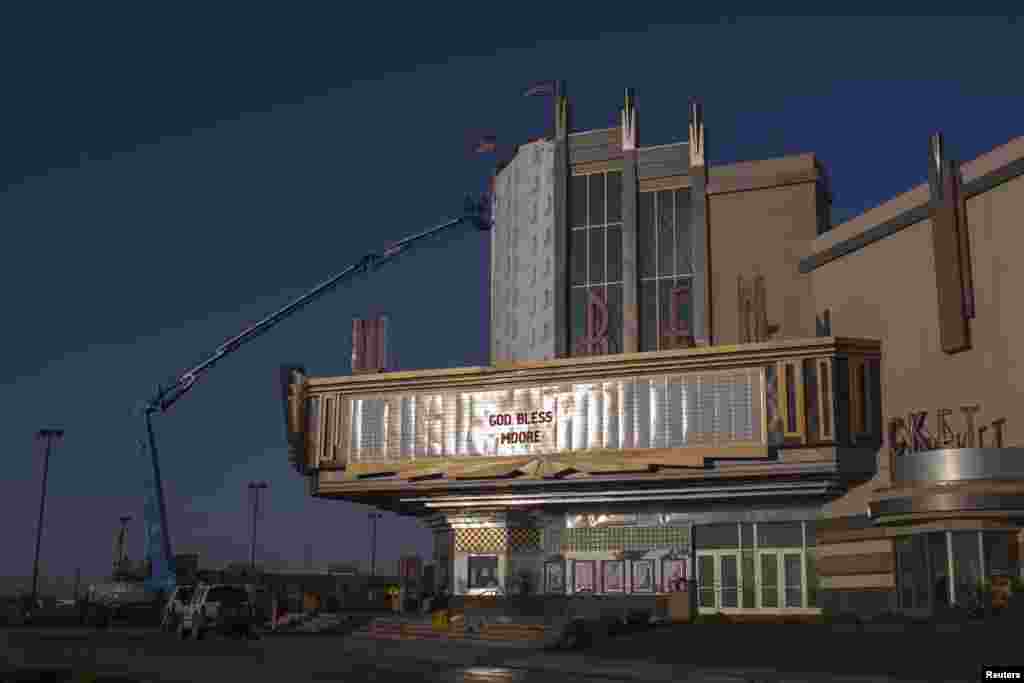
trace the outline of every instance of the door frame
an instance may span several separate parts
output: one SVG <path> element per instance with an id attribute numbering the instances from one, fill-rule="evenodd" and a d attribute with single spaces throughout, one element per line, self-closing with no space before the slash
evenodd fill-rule
<path id="1" fill-rule="evenodd" d="M 802 548 L 796 547 L 782 547 L 778 548 L 759 549 L 755 551 L 755 608 L 759 610 L 781 610 L 802 609 L 807 607 L 808 599 L 807 563 L 806 556 Z M 786 606 L 786 594 L 785 557 L 789 555 L 796 555 L 800 560 L 800 587 L 801 591 L 800 606 Z M 762 604 L 764 582 L 762 574 L 762 557 L 774 556 L 776 560 L 777 581 L 775 586 L 778 597 L 778 605 L 774 607 L 766 607 Z"/>
<path id="2" fill-rule="evenodd" d="M 738 549 L 723 549 L 719 550 L 698 550 L 694 556 L 693 568 L 697 598 L 698 613 L 715 613 L 725 609 L 732 610 L 738 608 L 742 603 L 743 574 L 742 559 L 742 552 Z M 736 564 L 736 607 L 722 607 L 722 562 L 724 557 L 730 557 L 734 559 Z M 701 557 L 712 557 L 714 564 L 714 580 L 711 585 L 714 598 L 714 605 L 710 607 L 701 606 L 702 593 L 704 589 L 701 582 Z"/>

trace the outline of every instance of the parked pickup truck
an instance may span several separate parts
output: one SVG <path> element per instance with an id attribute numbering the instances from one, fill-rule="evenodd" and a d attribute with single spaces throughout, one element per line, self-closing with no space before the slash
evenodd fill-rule
<path id="1" fill-rule="evenodd" d="M 168 632 L 175 632 L 182 620 L 185 610 L 189 605 L 195 591 L 195 587 L 191 585 L 182 585 L 175 588 L 174 592 L 169 599 L 163 611 L 161 625 L 162 629 Z"/>
<path id="2" fill-rule="evenodd" d="M 243 637 L 253 637 L 257 635 L 255 610 L 245 587 L 225 584 L 204 584 L 197 587 L 188 606 L 184 610 L 178 628 L 178 634 L 181 639 L 192 638 L 198 640 L 212 632 Z"/>

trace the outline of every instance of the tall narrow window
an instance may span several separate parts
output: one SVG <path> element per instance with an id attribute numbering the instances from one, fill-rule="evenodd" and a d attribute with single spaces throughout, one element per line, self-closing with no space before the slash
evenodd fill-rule
<path id="1" fill-rule="evenodd" d="M 641 339 L 641 350 L 648 351 L 676 348 L 687 344 L 692 335 L 692 304 L 689 297 L 693 277 L 690 214 L 690 192 L 688 188 L 640 193 L 637 218 L 638 238 L 639 292 Z"/>
<path id="2" fill-rule="evenodd" d="M 569 202 L 570 206 L 569 217 L 569 224 L 570 228 L 585 227 L 587 224 L 587 209 L 588 205 L 587 186 L 587 176 L 573 176 L 569 188 Z"/>
<path id="3" fill-rule="evenodd" d="M 621 171 L 572 176 L 570 187 L 569 248 L 570 278 L 570 334 L 572 355 L 590 355 L 596 353 L 617 353 L 622 351 L 622 242 L 621 206 L 622 184 Z"/>

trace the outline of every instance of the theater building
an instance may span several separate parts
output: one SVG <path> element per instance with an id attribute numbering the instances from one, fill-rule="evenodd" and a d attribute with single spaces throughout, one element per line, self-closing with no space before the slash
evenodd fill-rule
<path id="1" fill-rule="evenodd" d="M 423 518 L 434 532 L 438 581 L 458 594 L 503 593 L 654 595 L 685 590 L 700 612 L 780 612 L 924 610 L 967 601 L 980 581 L 995 574 L 1018 575 L 1018 541 L 1024 507 L 1024 451 L 1008 447 L 1022 409 L 1015 399 L 1024 374 L 1016 351 L 1023 339 L 1011 296 L 1024 282 L 1011 263 L 1024 243 L 1018 220 L 1024 209 L 1024 138 L 964 165 L 947 160 L 937 137 L 926 157 L 931 181 L 838 226 L 831 227 L 828 175 L 812 153 L 725 165 L 709 165 L 702 109 L 691 105 L 688 142 L 645 147 L 639 144 L 637 107 L 628 91 L 619 128 L 573 132 L 565 88 L 555 100 L 555 136 L 523 145 L 495 171 L 491 280 L 491 365 L 443 370 L 385 371 L 378 325 L 357 324 L 352 376 L 316 378 L 293 366 L 282 373 L 291 459 L 318 497 L 360 502 Z"/>

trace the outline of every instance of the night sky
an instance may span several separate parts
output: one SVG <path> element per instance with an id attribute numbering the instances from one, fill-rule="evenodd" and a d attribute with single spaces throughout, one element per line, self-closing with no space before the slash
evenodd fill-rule
<path id="1" fill-rule="evenodd" d="M 470 153 L 474 135 L 491 132 L 509 146 L 542 134 L 551 126 L 551 100 L 518 95 L 533 80 L 567 80 L 576 130 L 614 126 L 626 86 L 636 87 L 642 146 L 685 140 L 688 98 L 705 102 L 710 162 L 717 163 L 814 151 L 831 171 L 837 220 L 857 214 L 925 180 L 929 132 L 944 130 L 948 154 L 965 161 L 1024 133 L 1024 102 L 1019 71 L 1024 25 L 1011 19 L 715 19 L 691 25 L 643 26 L 604 10 L 593 13 L 607 25 L 581 25 L 579 14 L 483 11 L 457 14 L 431 5 L 414 15 L 383 7 L 373 16 L 291 14 L 114 15 L 53 13 L 46 18 L 0 15 L 4 65 L 0 165 L 4 353 L 0 359 L 0 445 L 7 469 L 0 490 L 0 576 L 30 575 L 42 470 L 41 446 L 32 437 L 43 426 L 67 430 L 51 461 L 42 573 L 99 577 L 109 571 L 118 516 L 132 514 L 129 555 L 139 559 L 145 468 L 135 446 L 142 423 L 133 414 L 140 400 L 234 334 L 374 249 L 458 215 L 465 193 L 483 191 L 494 159 Z M 200 553 L 204 565 L 248 559 L 249 529 L 246 483 L 268 480 L 259 556 L 280 565 L 303 566 L 308 543 L 315 563 L 369 561 L 367 507 L 313 499 L 287 463 L 277 372 L 280 362 L 302 362 L 314 376 L 349 372 L 351 317 L 384 312 L 392 316 L 392 345 L 400 369 L 437 368 L 487 363 L 489 243 L 471 232 L 422 249 L 371 278 L 340 289 L 224 361 L 168 414 L 156 419 L 174 551 Z M 431 553 L 430 535 L 415 521 L 386 515 L 379 525 L 378 571 L 391 572 L 400 553 Z"/>

